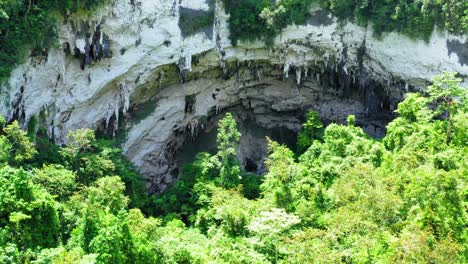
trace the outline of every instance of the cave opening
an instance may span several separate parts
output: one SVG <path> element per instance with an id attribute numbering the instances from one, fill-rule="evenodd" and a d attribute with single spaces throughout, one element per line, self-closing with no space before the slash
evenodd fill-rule
<path id="1" fill-rule="evenodd" d="M 258 168 L 257 164 L 251 159 L 250 158 L 246 158 L 244 161 L 244 168 L 247 172 L 256 173 Z"/>
<path id="2" fill-rule="evenodd" d="M 253 112 L 241 106 L 237 106 L 232 108 L 227 109 L 208 118 L 195 135 L 185 139 L 183 145 L 179 148 L 175 154 L 176 163 L 178 168 L 182 167 L 186 164 L 194 161 L 198 153 L 203 152 L 214 154 L 217 152 L 217 125 L 220 119 L 224 117 L 227 112 L 230 112 L 236 120 L 238 129 L 241 134 L 240 143 L 237 152 L 238 161 L 246 172 L 253 173 L 261 175 L 267 172 L 265 161 L 268 155 L 268 143 L 267 138 L 278 142 L 287 146 L 291 149 L 296 149 L 297 129 L 300 125 L 300 119 L 292 127 L 287 114 L 281 114 L 282 118 L 264 115 L 257 115 Z M 260 120 L 269 118 L 271 127 L 265 127 Z"/>
<path id="3" fill-rule="evenodd" d="M 309 111 L 316 111 L 325 125 L 332 123 L 346 124 L 347 115 L 356 115 L 356 125 L 361 127 L 370 136 L 380 138 L 384 136 L 386 124 L 394 118 L 393 111 L 401 97 L 399 93 L 376 81 L 364 74 L 353 75 L 340 68 L 327 67 L 323 69 L 309 68 L 307 72 L 302 69 L 291 70 L 289 79 L 284 79 L 282 68 L 271 65 L 252 62 L 252 65 L 246 63 L 233 65 L 228 70 L 228 78 L 217 69 L 203 73 L 208 76 L 217 76 L 217 78 L 189 78 L 187 82 L 179 81 L 161 90 L 152 100 L 137 104 L 125 115 L 127 119 L 140 121 L 131 123 L 133 137 L 126 143 L 129 147 L 126 153 L 130 158 L 139 161 L 140 172 L 148 177 L 148 193 L 160 193 L 177 180 L 185 164 L 192 163 L 199 152 L 217 153 L 217 123 L 227 112 L 231 113 L 237 122 L 239 131 L 242 135 L 237 157 L 244 170 L 261 176 L 267 172 L 265 161 L 268 156 L 268 138 L 286 146 L 293 151 L 297 150 L 296 139 Z M 262 67 L 262 78 L 258 78 L 255 69 Z M 296 74 L 301 74 L 301 78 L 293 78 Z M 391 83 L 399 87 L 400 83 Z M 148 112 L 144 107 L 148 103 Z"/>

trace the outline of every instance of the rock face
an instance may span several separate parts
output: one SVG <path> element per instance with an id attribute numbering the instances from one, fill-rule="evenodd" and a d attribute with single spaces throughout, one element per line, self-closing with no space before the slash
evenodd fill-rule
<path id="1" fill-rule="evenodd" d="M 348 114 L 355 114 L 359 123 L 372 135 L 380 136 L 398 102 L 407 91 L 422 89 L 437 74 L 443 71 L 457 71 L 468 81 L 468 37 L 435 32 L 428 43 L 421 40 L 412 40 L 396 33 L 389 33 L 378 39 L 374 37 L 371 27 L 363 28 L 351 23 L 342 23 L 321 9 L 311 9 L 311 17 L 306 25 L 290 25 L 276 39 L 272 47 L 266 47 L 262 42 L 230 44 L 228 16 L 224 11 L 221 1 L 187 0 L 115 0 L 88 16 L 70 17 L 63 21 L 59 34 L 61 48 L 50 48 L 46 57 L 34 57 L 16 69 L 7 83 L 2 86 L 0 113 L 11 119 L 18 119 L 25 125 L 34 116 L 42 115 L 50 136 L 58 143 L 65 142 L 68 131 L 85 127 L 98 129 L 107 133 L 125 135 L 122 145 L 126 154 L 148 179 L 149 192 L 161 191 L 176 178 L 179 162 L 183 161 L 181 149 L 192 146 L 206 133 L 211 136 L 217 120 L 227 111 L 231 111 L 241 123 L 241 130 L 244 134 L 239 154 L 240 161 L 253 171 L 264 172 L 262 161 L 266 153 L 264 141 L 265 134 L 275 138 L 275 129 L 282 134 L 293 134 L 299 130 L 303 113 L 315 108 L 326 121 L 343 122 Z M 180 16 L 203 17 L 205 13 L 214 16 L 214 25 L 193 32 L 185 28 Z"/>

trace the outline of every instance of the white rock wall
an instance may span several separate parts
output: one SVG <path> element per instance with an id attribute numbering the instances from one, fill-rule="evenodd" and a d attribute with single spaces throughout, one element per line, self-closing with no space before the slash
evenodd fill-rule
<path id="1" fill-rule="evenodd" d="M 396 33 L 384 34 L 380 40 L 373 37 L 372 29 L 361 27 L 351 23 L 340 26 L 335 17 L 323 17 L 323 12 L 313 8 L 311 23 L 299 26 L 293 25 L 288 27 L 277 37 L 273 48 L 268 48 L 261 42 L 241 43 L 234 48 L 229 41 L 228 17 L 218 0 L 215 9 L 215 21 L 212 40 L 203 32 L 183 39 L 178 23 L 180 7 L 208 11 L 209 5 L 203 0 L 136 0 L 134 6 L 127 0 L 114 0 L 111 5 L 102 8 L 88 17 L 71 17 L 60 26 L 59 45 L 68 43 L 72 52 L 76 48 L 83 54 L 99 24 L 100 33 L 108 35 L 113 58 L 104 58 L 82 68 L 79 60 L 65 53 L 61 47 L 50 49 L 47 58 L 32 58 L 15 70 L 6 84 L 2 85 L 0 92 L 1 97 L 0 114 L 12 118 L 15 113 L 21 117 L 24 124 L 34 115 L 38 115 L 43 109 L 47 109 L 50 134 L 59 142 L 63 141 L 68 131 L 85 127 L 95 128 L 103 122 L 109 123 L 111 117 L 121 117 L 129 108 L 136 91 L 142 91 L 143 87 L 152 87 L 170 74 L 158 70 L 161 66 L 178 63 L 183 59 L 186 63 L 181 66 L 183 70 L 201 72 L 216 67 L 224 68 L 227 63 L 234 61 L 255 61 L 264 60 L 284 69 L 284 75 L 300 83 L 304 77 L 310 77 L 309 68 L 315 65 L 332 66 L 340 64 L 351 75 L 365 71 L 367 78 L 389 84 L 389 89 L 402 89 L 392 87 L 394 81 L 402 81 L 407 83 L 406 87 L 422 88 L 437 74 L 443 71 L 455 71 L 468 77 L 468 64 L 462 65 L 456 52 L 449 52 L 446 42 L 456 40 L 462 43 L 468 42 L 468 37 L 435 32 L 428 43 L 421 40 L 413 40 Z M 218 85 L 221 90 L 224 85 L 217 80 L 199 82 L 177 85 L 181 90 L 170 89 L 158 96 L 157 111 L 131 129 L 124 147 L 130 158 L 149 175 L 155 166 L 145 167 L 145 159 L 152 155 L 161 154 L 174 128 L 182 122 L 194 121 L 183 116 L 184 99 L 186 95 L 197 92 L 196 116 L 205 115 L 212 105 L 228 106 L 227 97 L 211 103 L 211 93 L 192 85 Z M 192 57 L 204 53 L 197 67 L 192 67 Z M 144 101 L 151 99 L 144 94 L 137 100 Z M 295 76 L 288 76 L 290 68 L 296 70 Z M 85 23 L 89 28 L 86 32 L 80 30 Z M 318 18 L 325 19 L 323 23 L 316 23 Z M 365 56 L 359 56 L 361 50 L 365 50 Z M 152 147 L 135 148 L 144 144 Z M 162 115 L 166 118 L 162 121 L 158 115 Z M 85 33 L 91 34 L 87 41 Z"/>

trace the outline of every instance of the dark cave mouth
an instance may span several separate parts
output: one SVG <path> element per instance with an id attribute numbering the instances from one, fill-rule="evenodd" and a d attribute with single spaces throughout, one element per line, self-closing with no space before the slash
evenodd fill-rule
<path id="1" fill-rule="evenodd" d="M 241 111 L 240 107 L 235 107 L 226 110 L 212 117 L 193 138 L 187 138 L 184 142 L 183 146 L 175 153 L 177 172 L 181 172 L 183 165 L 194 161 L 197 154 L 201 152 L 207 152 L 213 154 L 217 151 L 216 137 L 217 133 L 217 122 L 224 117 L 227 112 L 230 112 L 236 120 L 238 129 L 241 134 L 240 144 L 237 152 L 237 156 L 240 163 L 245 171 L 261 175 L 267 171 L 264 162 L 267 157 L 268 152 L 267 148 L 268 146 L 267 137 L 271 139 L 287 146 L 291 149 L 295 151 L 298 131 L 290 127 L 282 126 L 279 122 L 270 128 L 266 128 L 258 123 L 254 114 L 246 111 Z"/>
<path id="2" fill-rule="evenodd" d="M 306 120 L 306 114 L 310 111 L 317 111 L 320 116 L 320 112 L 313 108 L 298 109 L 294 111 L 282 112 L 268 111 L 264 113 L 256 113 L 241 104 L 225 109 L 219 112 L 213 109 L 208 118 L 204 119 L 203 123 L 194 135 L 187 136 L 186 132 L 183 141 L 176 150 L 174 154 L 174 166 L 173 175 L 178 175 L 182 170 L 183 165 L 194 161 L 197 154 L 201 152 L 207 152 L 213 154 L 217 151 L 216 137 L 217 133 L 217 123 L 224 117 L 227 112 L 231 113 L 237 122 L 238 129 L 241 134 L 241 139 L 237 155 L 240 163 L 246 172 L 262 175 L 268 171 L 264 163 L 268 156 L 268 144 L 267 137 L 274 141 L 285 145 L 295 153 L 297 149 L 297 137 L 302 125 Z M 356 125 L 362 127 L 366 133 L 375 138 L 379 138 L 385 136 L 385 127 L 394 117 L 390 111 L 382 111 L 370 114 L 357 113 Z M 326 125 L 333 123 L 345 124 L 347 115 L 343 115 L 338 119 L 331 119 L 321 116 L 322 122 Z M 190 109 L 193 102 L 191 97 L 188 104 Z"/>

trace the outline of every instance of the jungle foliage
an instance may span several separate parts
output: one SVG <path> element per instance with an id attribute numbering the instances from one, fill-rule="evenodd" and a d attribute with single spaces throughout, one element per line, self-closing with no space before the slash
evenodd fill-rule
<path id="1" fill-rule="evenodd" d="M 78 130 L 70 133 L 67 145 L 59 147 L 42 142 L 39 150 L 16 122 L 6 125 L 1 119 L 0 153 L 0 263 L 402 263 L 466 263 L 468 254 L 467 212 L 468 200 L 468 128 L 467 89 L 459 86 L 460 80 L 453 74 L 448 73 L 436 77 L 426 94 L 410 94 L 398 107 L 398 117 L 387 126 L 387 136 L 380 140 L 371 138 L 355 125 L 355 117 L 351 115 L 346 125 L 332 124 L 324 126 L 312 111 L 300 134 L 297 153 L 274 141 L 269 141 L 268 173 L 261 177 L 244 171 L 235 157 L 240 138 L 235 119 L 229 114 L 219 123 L 216 153 L 199 153 L 194 162 L 186 165 L 178 181 L 163 194 L 146 197 L 142 179 L 109 140 L 97 139 L 91 130 Z"/>
<path id="2" fill-rule="evenodd" d="M 231 43 L 235 44 L 240 40 L 244 41 L 263 40 L 270 44 L 278 33 L 288 25 L 300 25 L 305 23 L 310 16 L 309 11 L 310 7 L 315 4 L 332 13 L 343 21 L 350 20 L 364 26 L 371 24 L 377 37 L 384 32 L 398 31 L 413 38 L 422 38 L 428 41 L 435 26 L 456 34 L 464 34 L 468 32 L 468 2 L 457 0 L 443 0 L 439 1 L 427 0 L 389 0 L 385 1 L 375 0 L 291 0 L 222 0 L 230 17 Z"/>

